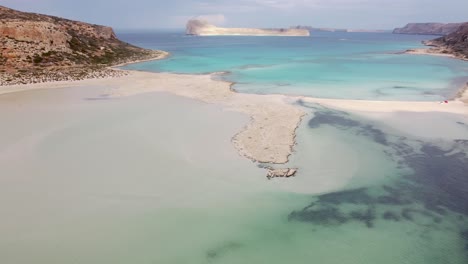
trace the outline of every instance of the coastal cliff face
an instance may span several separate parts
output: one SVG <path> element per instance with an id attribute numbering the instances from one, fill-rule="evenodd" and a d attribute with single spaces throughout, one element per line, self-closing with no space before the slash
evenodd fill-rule
<path id="1" fill-rule="evenodd" d="M 305 29 L 266 29 L 244 28 L 223 28 L 212 25 L 205 21 L 196 19 L 192 19 L 187 22 L 186 30 L 186 34 L 190 35 L 205 36 L 229 35 L 238 36 L 310 36 L 309 30 Z"/>
<path id="2" fill-rule="evenodd" d="M 468 59 L 468 22 L 460 25 L 456 31 L 451 33 L 446 36 L 441 37 L 424 43 L 431 46 L 435 46 L 438 49 L 443 53 L 447 53 L 452 54 L 460 58 L 464 59 Z"/>
<path id="3" fill-rule="evenodd" d="M 446 24 L 440 23 L 410 23 L 402 28 L 398 28 L 394 29 L 393 34 L 412 34 L 433 35 L 446 35 L 451 33 L 457 30 L 462 23 L 450 23 Z"/>
<path id="4" fill-rule="evenodd" d="M 11 73 L 9 74 L 32 72 L 43 72 L 45 68 L 49 71 L 56 70 L 62 70 L 66 67 L 75 67 L 112 65 L 129 61 L 157 56 L 157 52 L 136 47 L 118 40 L 112 28 L 38 14 L 22 12 L 0 6 L 0 41 L 2 48 L 0 52 L 0 73 Z"/>
<path id="5" fill-rule="evenodd" d="M 310 26 L 302 26 L 298 25 L 300 26 L 295 26 L 292 28 L 299 29 L 305 29 L 310 31 L 311 32 L 347 32 L 351 33 L 354 32 L 373 33 L 388 33 L 392 31 L 388 30 L 370 29 L 354 29 L 334 28 L 317 28 Z"/>

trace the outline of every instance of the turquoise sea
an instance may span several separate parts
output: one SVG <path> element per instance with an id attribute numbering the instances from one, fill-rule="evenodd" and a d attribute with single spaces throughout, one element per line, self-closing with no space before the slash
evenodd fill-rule
<path id="1" fill-rule="evenodd" d="M 316 97 L 391 100 L 440 100 L 451 97 L 468 79 L 468 68 L 467 63 L 449 58 L 398 54 L 408 49 L 424 47 L 420 41 L 434 38 L 434 36 L 420 36 L 377 33 L 313 33 L 312 37 L 300 38 L 266 37 L 202 37 L 186 36 L 182 33 L 124 33 L 120 36 L 129 42 L 148 48 L 167 50 L 172 53 L 171 57 L 162 61 L 155 61 L 127 66 L 128 69 L 163 72 L 194 73 L 227 72 L 222 78 L 235 83 L 234 88 L 241 92 L 265 94 L 277 93 L 301 95 Z"/>
<path id="2" fill-rule="evenodd" d="M 180 264 L 288 263 L 349 264 L 467 264 L 468 258 L 468 116 L 443 113 L 409 113 L 401 112 L 375 116 L 341 111 L 302 101 L 294 102 L 308 113 L 297 131 L 297 144 L 287 166 L 300 168 L 296 178 L 267 180 L 262 164 L 256 164 L 238 155 L 229 139 L 249 121 L 247 116 L 212 105 L 165 93 L 156 93 L 116 98 L 103 96 L 116 87 L 86 86 L 12 93 L 0 95 L 0 122 L 2 126 L 0 144 L 0 263 L 13 264 L 93 263 Z M 452 96 L 468 77 L 468 63 L 446 58 L 398 54 L 402 50 L 421 47 L 420 41 L 434 37 L 363 33 L 315 33 L 309 38 L 241 37 L 189 37 L 177 32 L 120 32 L 119 37 L 135 45 L 171 51 L 171 57 L 165 60 L 128 65 L 129 69 L 183 73 L 226 72 L 220 78 L 234 82 L 238 92 L 295 94 L 322 97 L 387 100 L 413 100 L 438 101 Z"/>

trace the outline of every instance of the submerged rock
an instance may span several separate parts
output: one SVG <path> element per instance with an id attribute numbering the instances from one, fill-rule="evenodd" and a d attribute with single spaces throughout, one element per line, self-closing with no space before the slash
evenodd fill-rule
<path id="1" fill-rule="evenodd" d="M 288 168 L 276 169 L 270 168 L 268 169 L 267 178 L 269 179 L 279 177 L 283 177 L 287 178 L 295 176 L 295 173 L 296 175 L 298 169 L 296 168 Z"/>

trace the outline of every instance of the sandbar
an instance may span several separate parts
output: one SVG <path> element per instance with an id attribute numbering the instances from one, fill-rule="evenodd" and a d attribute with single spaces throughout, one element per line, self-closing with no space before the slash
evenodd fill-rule
<path id="1" fill-rule="evenodd" d="M 212 104 L 217 104 L 227 111 L 233 111 L 243 113 L 250 117 L 250 122 L 240 131 L 232 137 L 232 142 L 240 155 L 244 156 L 255 162 L 275 164 L 286 164 L 296 142 L 296 131 L 307 111 L 296 103 L 300 100 L 311 103 L 315 103 L 331 108 L 364 113 L 380 113 L 401 112 L 428 113 L 432 112 L 447 113 L 468 116 L 468 93 L 466 89 L 460 91 L 459 97 L 446 103 L 440 102 L 382 101 L 330 99 L 282 95 L 278 94 L 264 95 L 238 93 L 232 89 L 232 83 L 215 79 L 219 73 L 193 75 L 185 74 L 157 73 L 134 71 L 127 71 L 128 74 L 118 77 L 77 81 L 69 81 L 9 86 L 0 87 L 0 94 L 36 89 L 42 89 L 63 88 L 81 86 L 106 86 L 108 91 L 103 97 L 122 97 L 154 92 L 168 92 L 175 95 L 186 97 Z"/>

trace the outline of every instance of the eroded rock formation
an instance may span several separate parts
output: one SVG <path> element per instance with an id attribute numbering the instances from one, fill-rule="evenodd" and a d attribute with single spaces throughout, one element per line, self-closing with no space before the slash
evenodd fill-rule
<path id="1" fill-rule="evenodd" d="M 288 168 L 278 169 L 268 168 L 267 177 L 269 179 L 280 177 L 287 178 L 295 176 L 295 173 L 296 175 L 298 169 L 294 168 Z"/>

